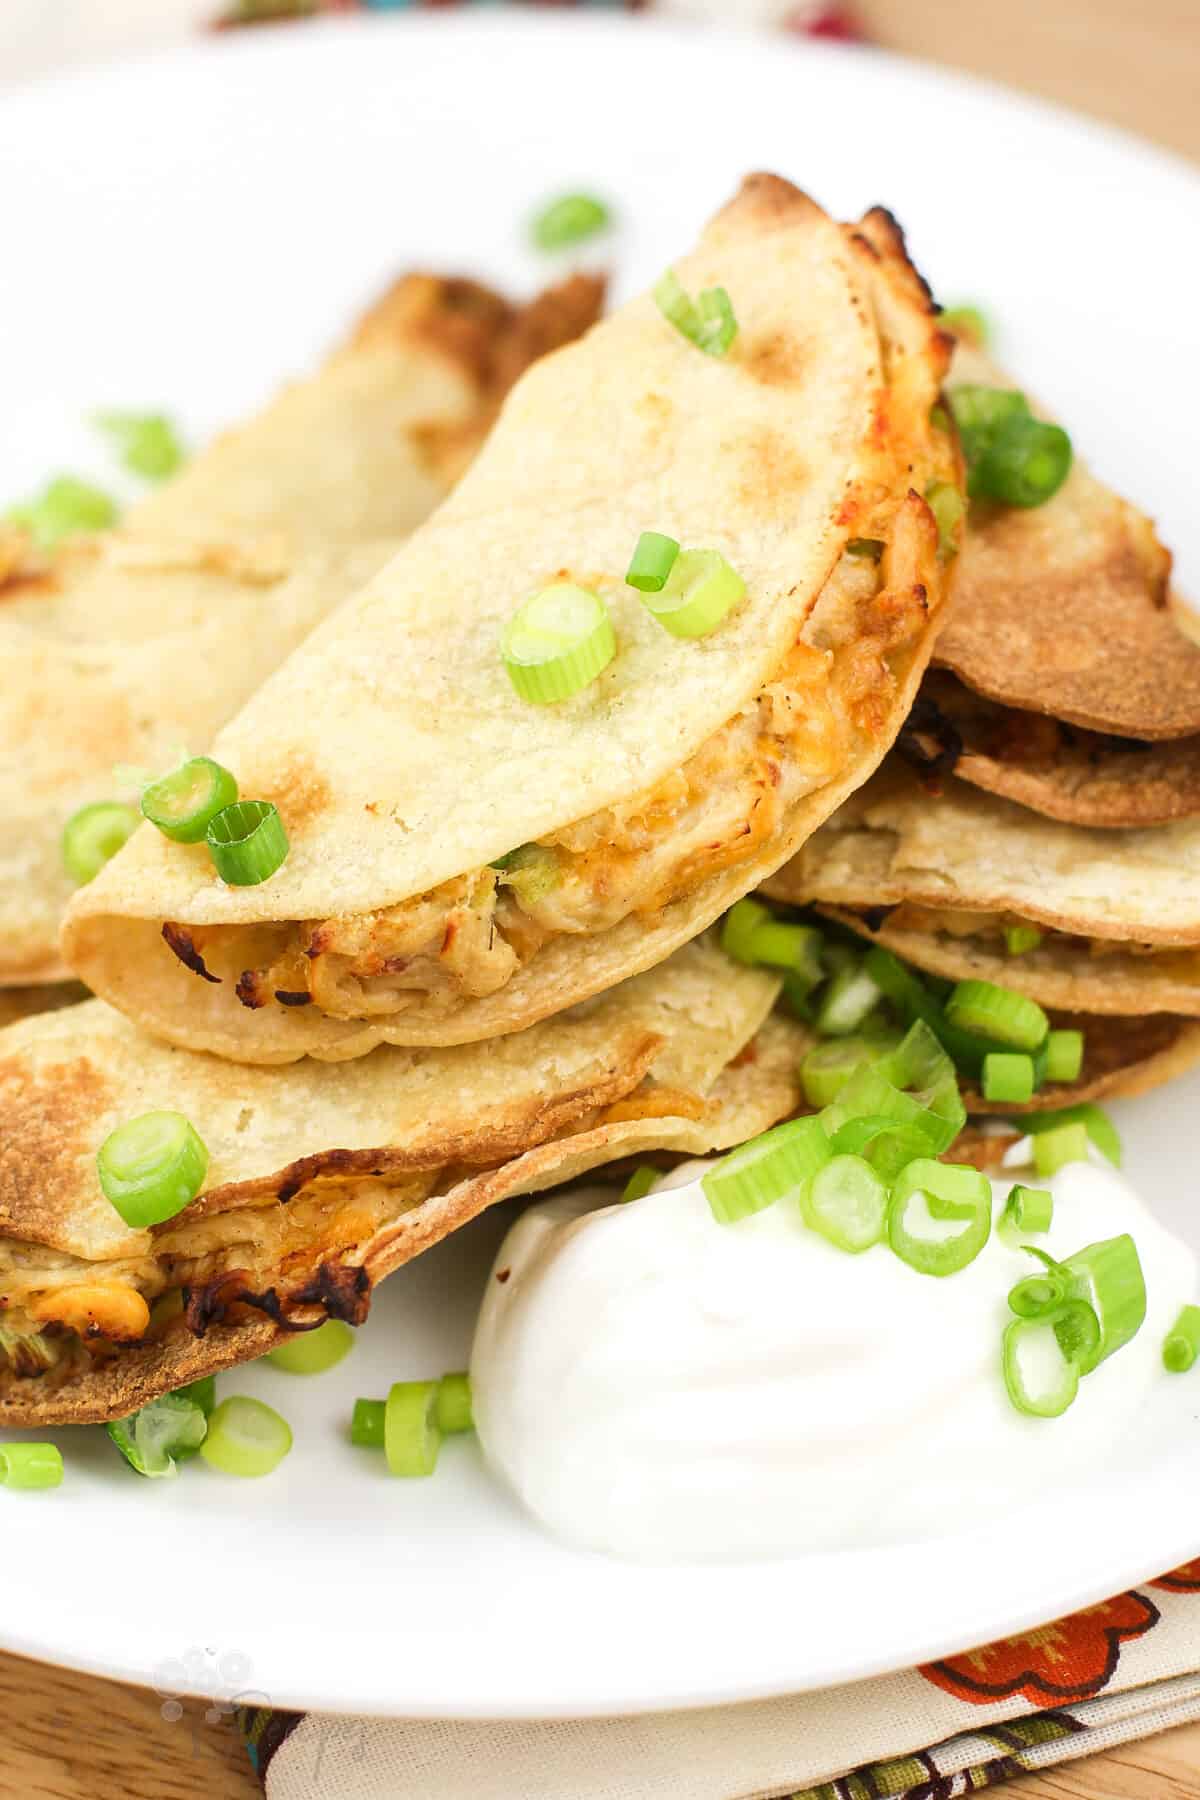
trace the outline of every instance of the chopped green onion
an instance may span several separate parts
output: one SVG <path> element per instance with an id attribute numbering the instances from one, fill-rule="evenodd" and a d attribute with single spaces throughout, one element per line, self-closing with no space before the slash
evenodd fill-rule
<path id="1" fill-rule="evenodd" d="M 885 1116 L 852 1118 L 837 1126 L 830 1137 L 831 1148 L 836 1155 L 862 1156 L 876 1171 L 887 1178 L 895 1176 L 911 1161 L 926 1155 L 930 1147 L 929 1135 L 915 1124 L 900 1124 Z"/>
<path id="2" fill-rule="evenodd" d="M 882 556 L 884 545 L 883 540 L 866 538 L 853 538 L 846 541 L 845 553 L 853 557 L 867 559 L 878 562 Z"/>
<path id="3" fill-rule="evenodd" d="M 842 1037 L 858 1032 L 875 1009 L 882 996 L 881 989 L 862 963 L 857 961 L 845 965 L 835 973 L 822 995 L 817 1008 L 815 1023 L 818 1031 L 826 1037 Z"/>
<path id="4" fill-rule="evenodd" d="M 661 1171 L 651 1165 L 641 1165 L 629 1178 L 620 1197 L 622 1203 L 628 1203 L 641 1198 L 649 1193 L 659 1178 Z"/>
<path id="5" fill-rule="evenodd" d="M 1082 1031 L 1071 1029 L 1055 1029 L 1050 1031 L 1045 1048 L 1044 1080 L 1048 1083 L 1071 1083 L 1078 1080 L 1082 1069 L 1085 1040 Z"/>
<path id="6" fill-rule="evenodd" d="M 44 1490 L 62 1485 L 64 1471 L 61 1451 L 52 1443 L 11 1442 L 0 1446 L 0 1484 L 18 1490 Z"/>
<path id="7" fill-rule="evenodd" d="M 1049 1191 L 1015 1184 L 1009 1193 L 1003 1217 L 1004 1224 L 1022 1233 L 1044 1233 L 1050 1230 L 1053 1216 L 1053 1196 Z"/>
<path id="8" fill-rule="evenodd" d="M 948 392 L 948 399 L 970 460 L 969 441 L 982 438 L 1019 419 L 1027 419 L 1032 416 L 1024 394 L 1016 390 L 1000 390 L 985 384 L 956 384 Z"/>
<path id="9" fill-rule="evenodd" d="M 746 593 L 745 581 L 716 549 L 683 550 L 674 562 L 660 594 L 643 593 L 642 600 L 646 608 L 666 630 L 676 637 L 694 639 L 709 635 Z"/>
<path id="10" fill-rule="evenodd" d="M 1064 1349 L 1056 1329 L 1055 1313 L 1051 1312 L 1038 1317 L 1013 1319 L 1004 1332 L 1002 1354 L 1003 1377 L 1009 1397 L 1014 1407 L 1024 1415 L 1043 1418 L 1058 1417 L 1067 1411 L 1077 1396 L 1080 1376 L 1078 1365 Z"/>
<path id="11" fill-rule="evenodd" d="M 1008 1302 L 1011 1312 L 1020 1317 L 1040 1317 L 1063 1306 L 1069 1297 L 1070 1285 L 1068 1277 L 1051 1260 L 1044 1273 L 1023 1278 L 1009 1291 Z"/>
<path id="12" fill-rule="evenodd" d="M 931 1276 L 946 1277 L 964 1268 L 980 1254 L 990 1235 L 992 1219 L 991 1186 L 986 1176 L 976 1169 L 922 1158 L 912 1162 L 903 1170 L 893 1189 L 888 1216 L 888 1239 L 894 1252 L 914 1270 Z"/>
<path id="13" fill-rule="evenodd" d="M 729 295 L 722 286 L 700 292 L 698 301 L 694 301 L 679 281 L 673 270 L 668 270 L 654 289 L 654 300 L 668 321 L 698 348 L 715 357 L 724 356 L 737 336 L 738 325 Z"/>
<path id="14" fill-rule="evenodd" d="M 354 1403 L 350 1432 L 352 1445 L 383 1449 L 385 1440 L 386 1401 L 367 1398 L 357 1398 Z"/>
<path id="15" fill-rule="evenodd" d="M 67 821 L 61 842 L 62 859 L 68 875 L 79 885 L 87 885 L 125 843 L 140 822 L 139 812 L 132 806 L 117 802 L 102 801 L 83 806 Z"/>
<path id="16" fill-rule="evenodd" d="M 1079 1367 L 1081 1375 L 1094 1365 L 1093 1359 L 1100 1348 L 1102 1339 L 1101 1325 L 1093 1306 L 1087 1301 L 1074 1297 L 1068 1299 L 1055 1313 L 1052 1321 L 1062 1351 Z"/>
<path id="17" fill-rule="evenodd" d="M 238 799 L 237 780 L 228 770 L 208 757 L 196 757 L 146 787 L 141 796 L 142 815 L 172 841 L 191 844 L 203 839 L 209 825 L 216 815 Z"/>
<path id="18" fill-rule="evenodd" d="M 286 831 L 276 806 L 269 801 L 237 801 L 221 810 L 210 820 L 205 833 L 205 840 L 218 875 L 230 886 L 251 886 L 261 884 L 276 872 L 287 858 L 289 846 Z"/>
<path id="19" fill-rule="evenodd" d="M 1200 1354 L 1200 1307 L 1190 1304 L 1183 1307 L 1173 1327 L 1164 1340 L 1162 1351 L 1163 1366 L 1170 1372 L 1184 1373 L 1192 1368 Z"/>
<path id="20" fill-rule="evenodd" d="M 1035 1071 L 1032 1056 L 1023 1053 L 993 1052 L 985 1056 L 983 1063 L 982 1091 L 985 1101 L 1022 1105 L 1031 1099 L 1035 1088 Z"/>
<path id="21" fill-rule="evenodd" d="M 512 890 L 518 903 L 525 908 L 535 905 L 559 887 L 562 881 L 562 871 L 556 852 L 551 847 L 529 842 L 508 853 L 491 865 L 499 872 L 501 883 Z"/>
<path id="22" fill-rule="evenodd" d="M 570 247 L 606 229 L 611 222 L 610 209 L 601 199 L 586 193 L 567 193 L 549 202 L 535 215 L 530 224 L 530 231 L 534 243 L 540 250 L 553 251 Z"/>
<path id="23" fill-rule="evenodd" d="M 625 577 L 626 584 L 642 592 L 656 593 L 662 590 L 680 553 L 680 544 L 671 537 L 652 531 L 642 531 Z"/>
<path id="24" fill-rule="evenodd" d="M 947 1020 L 961 1030 L 994 1040 L 1001 1046 L 1025 1052 L 1033 1052 L 1041 1046 L 1048 1035 L 1049 1024 L 1043 1009 L 1030 998 L 985 981 L 969 980 L 957 984 L 945 1008 Z"/>
<path id="25" fill-rule="evenodd" d="M 773 917 L 768 907 L 755 899 L 745 898 L 736 902 L 723 919 L 720 937 L 720 948 L 734 960 L 751 966 L 757 962 L 754 945 L 759 927 L 771 922 Z"/>
<path id="26" fill-rule="evenodd" d="M 210 1375 L 199 1379 L 176 1390 L 175 1393 L 192 1401 L 199 1406 L 206 1419 L 210 1416 L 216 1405 L 216 1388 L 215 1377 Z"/>
<path id="27" fill-rule="evenodd" d="M 208 1431 L 199 1453 L 212 1467 L 226 1474 L 243 1478 L 255 1478 L 270 1474 L 287 1456 L 294 1444 L 291 1429 L 279 1413 L 264 1403 L 245 1396 L 233 1396 L 218 1404 L 208 1422 Z"/>
<path id="28" fill-rule="evenodd" d="M 1025 924 L 1004 927 L 1004 937 L 1007 954 L 1014 957 L 1023 955 L 1037 949 L 1043 941 L 1043 932 L 1038 928 Z"/>
<path id="29" fill-rule="evenodd" d="M 435 1409 L 437 1426 L 443 1435 L 461 1434 L 474 1430 L 471 1386 L 469 1373 L 462 1371 L 444 1374 L 438 1383 Z"/>
<path id="30" fill-rule="evenodd" d="M 956 555 L 961 546 L 963 525 L 966 514 L 966 502 L 960 489 L 950 482 L 936 480 L 927 484 L 925 498 L 933 514 L 938 531 L 938 555 L 944 562 Z"/>
<path id="31" fill-rule="evenodd" d="M 900 1033 L 892 1033 L 886 1038 L 859 1036 L 826 1040 L 817 1044 L 807 1052 L 801 1064 L 800 1074 L 806 1100 L 810 1106 L 820 1109 L 836 1101 L 853 1075 L 896 1048 L 900 1041 Z"/>
<path id="32" fill-rule="evenodd" d="M 63 475 L 52 480 L 41 493 L 28 503 L 12 508 L 7 516 L 14 523 L 28 530 L 40 548 L 52 549 L 64 538 L 75 533 L 100 531 L 111 527 L 117 520 L 119 510 L 111 497 L 93 485 L 73 476 Z"/>
<path id="33" fill-rule="evenodd" d="M 746 1143 L 704 1174 L 700 1182 L 716 1221 L 728 1225 L 761 1210 L 786 1197 L 799 1194 L 815 1174 L 833 1155 L 821 1120 L 809 1116 L 782 1124 Z"/>
<path id="34" fill-rule="evenodd" d="M 1037 1132 L 1033 1137 L 1033 1162 L 1038 1175 L 1045 1179 L 1051 1178 L 1070 1162 L 1088 1162 L 1088 1137 L 1085 1127 L 1079 1122 Z"/>
<path id="35" fill-rule="evenodd" d="M 735 960 L 750 965 L 764 965 L 783 970 L 805 982 L 805 992 L 823 980 L 823 935 L 816 927 L 779 921 L 760 901 L 744 899 L 735 903 L 723 920 L 720 940 L 722 949 Z"/>
<path id="36" fill-rule="evenodd" d="M 116 1128 L 105 1140 L 96 1156 L 100 1187 L 126 1224 L 140 1230 L 174 1217 L 188 1205 L 202 1189 L 208 1165 L 208 1151 L 189 1121 L 177 1111 L 151 1111 Z"/>
<path id="37" fill-rule="evenodd" d="M 888 1189 L 870 1164 L 855 1154 L 838 1154 L 818 1169 L 799 1197 L 805 1222 L 838 1248 L 853 1254 L 861 1253 L 882 1239 L 885 1231 L 888 1207 Z"/>
<path id="38" fill-rule="evenodd" d="M 1127 1233 L 1089 1246 L 1062 1261 L 1059 1265 L 1069 1278 L 1071 1298 L 1085 1301 L 1093 1308 L 1100 1326 L 1100 1340 L 1092 1355 L 1080 1359 L 1080 1372 L 1086 1374 L 1132 1339 L 1138 1333 L 1146 1317 L 1147 1297 L 1141 1263 L 1134 1240 Z"/>
<path id="39" fill-rule="evenodd" d="M 184 452 L 172 422 L 164 415 L 107 411 L 95 415 L 95 425 L 113 441 L 124 467 L 130 472 L 150 481 L 160 481 L 175 473 L 184 461 Z"/>
<path id="40" fill-rule="evenodd" d="M 176 1475 L 178 1461 L 198 1450 L 207 1435 L 207 1415 L 199 1403 L 181 1390 L 160 1396 L 129 1417 L 107 1424 L 107 1433 L 127 1462 L 141 1475 L 153 1478 L 168 1478 Z"/>
<path id="41" fill-rule="evenodd" d="M 433 1474 L 441 1446 L 442 1432 L 438 1422 L 438 1382 L 434 1381 L 397 1382 L 390 1388 L 385 1411 L 385 1451 L 390 1472 L 395 1476 L 410 1478 L 425 1477 Z"/>
<path id="42" fill-rule="evenodd" d="M 292 1374 L 315 1375 L 334 1367 L 346 1357 L 354 1346 L 356 1338 L 353 1328 L 344 1321 L 330 1318 L 314 1330 L 297 1333 L 267 1354 L 264 1360 L 279 1369 Z"/>
<path id="43" fill-rule="evenodd" d="M 932 979 L 923 981 L 894 955 L 880 946 L 874 946 L 867 954 L 865 966 L 903 1022 L 910 1026 L 921 1020 L 963 1073 L 976 1076 L 981 1073 L 983 1057 L 990 1051 L 1009 1049 L 1011 1045 L 961 1029 L 948 1019 L 940 1000 L 932 989 Z"/>
<path id="44" fill-rule="evenodd" d="M 932 1158 L 945 1152 L 966 1123 L 966 1115 L 952 1064 L 924 1023 L 917 1022 L 893 1052 L 854 1072 L 825 1116 L 831 1135 L 852 1118 L 890 1119 L 899 1127 L 914 1127 L 925 1135 L 925 1154 Z M 908 1141 L 903 1135 L 891 1147 L 882 1141 L 872 1146 L 871 1163 L 884 1175 L 898 1173 L 908 1156 L 895 1157 Z"/>
<path id="45" fill-rule="evenodd" d="M 1012 506 L 1031 508 L 1044 504 L 1060 489 L 1070 470 L 1074 454 L 1070 438 L 1060 426 L 1032 418 L 1017 418 L 1004 424 L 986 438 L 973 459 L 967 448 L 971 496 L 981 496 Z"/>
<path id="46" fill-rule="evenodd" d="M 552 704 L 567 699 L 591 684 L 616 655 L 616 638 L 611 618 L 602 599 L 590 590 L 568 582 L 558 582 L 539 591 L 524 601 L 502 632 L 501 654 L 513 687 L 522 699 L 535 704 Z"/>
<path id="47" fill-rule="evenodd" d="M 1034 1115 L 1024 1121 L 1028 1131 L 1035 1135 L 1049 1132 L 1066 1125 L 1082 1125 L 1089 1139 L 1111 1164 L 1118 1168 L 1122 1165 L 1123 1151 L 1120 1136 L 1108 1115 L 1094 1102 L 1081 1102 L 1069 1107 Z M 1079 1156 L 1068 1160 L 1083 1160 Z"/>
<path id="48" fill-rule="evenodd" d="M 942 310 L 938 322 L 942 328 L 980 348 L 986 348 L 990 337 L 990 331 L 985 315 L 974 305 L 962 305 Z"/>

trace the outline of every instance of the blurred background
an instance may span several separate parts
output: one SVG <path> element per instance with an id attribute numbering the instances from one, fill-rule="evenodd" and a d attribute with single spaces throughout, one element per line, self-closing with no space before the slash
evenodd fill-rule
<path id="1" fill-rule="evenodd" d="M 781 28 L 829 37 L 852 37 L 1004 81 L 1136 130 L 1200 160 L 1200 5 L 1197 0 L 1007 0 L 1000 6 L 977 0 L 803 0 L 575 0 L 575 5 L 616 5 L 678 19 Z M 102 57 L 182 42 L 198 31 L 256 28 L 293 29 L 304 16 L 411 11 L 421 4 L 446 8 L 456 0 L 0 0 L 0 82 L 24 79 Z"/>

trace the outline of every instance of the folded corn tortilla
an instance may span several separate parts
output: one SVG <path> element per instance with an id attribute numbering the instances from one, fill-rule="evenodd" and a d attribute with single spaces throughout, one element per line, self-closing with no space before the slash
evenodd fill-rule
<path id="1" fill-rule="evenodd" d="M 1026 509 L 974 502 L 956 577 L 955 603 L 936 645 L 935 660 L 973 690 L 1005 705 L 1060 719 L 1096 732 L 1156 741 L 1200 734 L 1200 647 L 1181 632 L 1167 598 L 1171 558 L 1157 538 L 1152 521 L 1100 481 L 1077 455 L 1064 486 L 1043 506 Z M 973 345 L 959 341 L 947 385 L 974 383 L 1007 389 L 1018 385 Z"/>
<path id="2" fill-rule="evenodd" d="M 702 355 L 644 295 L 518 382 L 485 451 L 448 502 L 381 575 L 323 626 L 221 735 L 214 753 L 237 774 L 243 795 L 277 801 L 292 845 L 283 869 L 258 887 L 231 889 L 218 880 L 203 847 L 183 850 L 144 828 L 73 905 L 64 940 L 69 960 L 93 989 L 172 1042 L 251 1062 L 353 1058 L 379 1043 L 467 1043 L 522 1028 L 665 958 L 787 857 L 873 768 L 900 727 L 925 663 L 947 580 L 925 486 L 960 479 L 954 439 L 930 419 L 948 348 L 891 217 L 877 210 L 855 229 L 839 226 L 789 183 L 754 176 L 677 270 L 689 292 L 724 285 L 741 327 L 726 358 Z M 515 695 L 498 651 L 501 628 L 528 592 L 567 577 L 601 593 L 615 622 L 619 653 L 595 683 L 560 705 L 532 705 Z M 722 552 L 747 582 L 746 597 L 707 638 L 682 641 L 663 630 L 622 577 L 643 527 Z M 846 552 L 850 540 L 873 542 L 879 557 Z M 495 867 L 516 850 L 522 867 Z"/>
<path id="3" fill-rule="evenodd" d="M 707 937 L 607 995 L 498 1043 L 438 1050 L 386 1048 L 337 1069 L 308 1062 L 282 1069 L 246 1069 L 156 1044 L 99 1001 L 27 1021 L 0 1035 L 0 1257 L 5 1305 L 0 1325 L 0 1424 L 45 1424 L 120 1417 L 171 1387 L 260 1354 L 293 1331 L 335 1316 L 360 1324 L 380 1279 L 502 1198 L 530 1193 L 638 1152 L 704 1153 L 750 1137 L 794 1110 L 799 1101 L 797 1066 L 807 1042 L 802 1027 L 768 1016 L 779 984 L 770 974 L 733 965 Z M 206 1189 L 184 1213 L 152 1230 L 130 1230 L 99 1190 L 95 1152 L 116 1124 L 158 1107 L 183 1111 L 211 1153 Z"/>
<path id="4" fill-rule="evenodd" d="M 1024 992 L 1048 1007 L 1098 1014 L 1200 1014 L 1200 821 L 1189 820 L 1145 830 L 1101 831 L 1060 824 L 949 778 L 938 795 L 928 792 L 913 773 L 894 760 L 764 886 L 772 898 L 830 908 L 914 964 L 955 979 L 978 976 Z M 1018 956 L 1006 955 L 1004 928 L 1030 922 L 1044 930 L 1041 945 Z"/>
<path id="5" fill-rule="evenodd" d="M 332 606 L 360 586 L 443 497 L 491 423 L 502 390 L 525 359 L 584 328 L 600 307 L 600 283 L 582 277 L 521 310 L 471 282 L 415 274 L 398 282 L 315 376 L 292 385 L 250 423 L 218 439 L 172 480 L 130 509 L 120 530 L 67 544 L 51 560 L 38 555 L 22 532 L 9 531 L 0 549 L 0 986 L 56 981 L 66 973 L 57 943 L 61 917 L 72 890 L 60 855 L 63 824 L 82 804 L 113 797 L 115 763 L 161 769 L 185 746 L 195 753 Z"/>

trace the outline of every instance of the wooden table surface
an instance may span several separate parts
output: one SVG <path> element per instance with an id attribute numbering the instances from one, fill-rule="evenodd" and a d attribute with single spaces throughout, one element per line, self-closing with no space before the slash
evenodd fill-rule
<path id="1" fill-rule="evenodd" d="M 1131 127 L 1200 160 L 1200 3 L 1196 0 L 997 0 L 859 0 L 856 12 L 878 43 L 1002 80 Z M 205 1723 L 203 1707 L 193 1706 L 178 1723 L 163 1722 L 157 1697 L 141 1691 L 0 1655 L 0 1796 L 5 1800 L 234 1800 L 249 1800 L 260 1791 L 231 1725 Z M 1014 1800 L 1196 1800 L 1200 1795 L 1200 1726 L 1190 1726 L 1041 1776 L 1021 1778 L 1000 1790 Z"/>

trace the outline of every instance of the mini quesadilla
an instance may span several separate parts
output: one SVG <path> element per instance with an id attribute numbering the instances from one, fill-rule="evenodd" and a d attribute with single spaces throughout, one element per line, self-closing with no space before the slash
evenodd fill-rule
<path id="1" fill-rule="evenodd" d="M 1099 831 L 1061 824 L 949 779 L 940 795 L 931 795 L 908 769 L 893 761 L 812 838 L 799 855 L 764 886 L 772 898 L 826 909 L 919 967 L 953 979 L 983 978 L 1026 994 L 1048 1007 L 1098 1015 L 1200 1014 L 1200 819 L 1143 830 Z M 1013 928 L 1033 925 L 1040 935 L 1032 946 L 1012 955 L 1007 948 Z"/>
<path id="2" fill-rule="evenodd" d="M 925 494 L 936 484 L 957 500 L 960 473 L 955 435 L 934 408 L 949 346 L 892 219 L 876 210 L 856 228 L 840 227 L 787 182 L 754 176 L 675 271 L 674 306 L 694 292 L 738 324 L 726 355 L 706 355 L 647 294 L 532 371 L 515 387 L 485 451 L 445 506 L 381 574 L 312 636 L 221 736 L 212 754 L 235 775 L 242 795 L 278 805 L 290 846 L 285 864 L 258 886 L 226 886 L 200 846 L 181 848 L 146 826 L 74 902 L 64 941 L 69 961 L 91 987 L 168 1040 L 253 1063 L 357 1057 L 380 1042 L 450 1045 L 518 1030 L 664 959 L 782 862 L 875 767 L 905 717 L 928 656 L 949 568 Z M 567 591 L 597 611 L 612 659 L 590 684 L 554 705 L 520 697 L 501 657 L 500 636 L 528 595 Z M 745 592 L 704 636 L 667 631 L 623 577 L 644 530 L 710 554 Z"/>
<path id="3" fill-rule="evenodd" d="M 362 584 L 442 498 L 490 424 L 502 391 L 524 360 L 585 328 L 600 307 L 600 284 L 582 277 L 521 311 L 473 283 L 421 275 L 399 281 L 316 376 L 293 385 L 249 424 L 222 437 L 175 478 L 131 509 L 120 531 L 68 542 L 48 559 L 18 529 L 5 532 L 0 551 L 0 986 L 56 981 L 66 973 L 57 945 L 61 917 L 72 890 L 60 847 L 65 823 L 82 805 L 114 798 L 114 764 L 161 769 L 186 745 L 197 751 L 330 608 Z"/>
<path id="4" fill-rule="evenodd" d="M 1076 456 L 1064 485 L 1044 504 L 1024 509 L 975 500 L 955 580 L 955 604 L 933 652 L 937 669 L 927 678 L 902 743 L 914 760 L 1067 823 L 1115 829 L 1200 816 L 1200 647 L 1181 631 L 1167 593 L 1171 561 L 1149 518 L 1111 491 Z M 960 341 L 951 364 L 948 392 L 963 384 L 1011 391 L 1013 381 L 970 342 Z"/>
<path id="5" fill-rule="evenodd" d="M 0 1330 L 0 1423 L 17 1426 L 123 1417 L 161 1392 L 263 1353 L 289 1334 L 335 1316 L 360 1324 L 380 1279 L 502 1198 L 545 1188 L 631 1154 L 667 1150 L 697 1155 L 739 1142 L 790 1114 L 799 1102 L 798 1063 L 808 1041 L 801 1027 L 768 1015 L 779 983 L 767 973 L 733 965 L 705 938 L 645 975 L 517 1036 L 484 1046 L 409 1051 L 388 1047 L 336 1070 L 310 1062 L 280 1070 L 248 1069 L 157 1045 L 99 1001 L 27 1021 L 0 1035 L 0 1261 L 4 1310 Z M 149 1230 L 130 1230 L 100 1190 L 95 1155 L 114 1126 L 159 1107 L 183 1112 L 201 1136 L 210 1155 L 206 1188 L 187 1210 Z"/>

